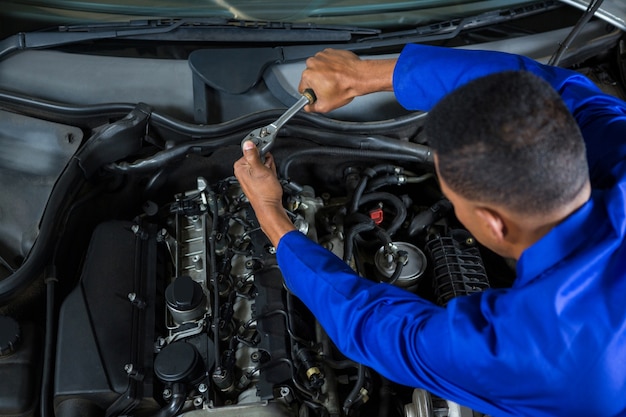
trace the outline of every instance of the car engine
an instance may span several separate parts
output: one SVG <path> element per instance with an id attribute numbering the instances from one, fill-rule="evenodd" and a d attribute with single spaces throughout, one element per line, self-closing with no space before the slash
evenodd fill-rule
<path id="1" fill-rule="evenodd" d="M 96 225 L 82 268 L 80 282 L 65 299 L 60 310 L 56 366 L 54 393 L 55 413 L 59 416 L 97 415 L 226 416 L 455 415 L 450 404 L 427 393 L 415 394 L 411 388 L 396 386 L 369 369 L 341 355 L 308 310 L 285 288 L 275 257 L 275 249 L 263 233 L 248 202 L 234 176 L 213 180 L 197 174 L 184 179 L 195 186 L 172 194 L 170 200 L 144 202 L 132 220 L 107 220 Z M 298 230 L 344 259 L 363 277 L 418 293 L 443 306 L 453 297 L 483 290 L 490 286 L 477 242 L 454 219 L 450 203 L 439 194 L 434 173 L 425 166 L 418 173 L 388 162 L 376 165 L 355 162 L 354 158 L 339 158 L 334 163 L 343 178 L 332 190 L 333 174 L 311 186 L 295 181 L 288 172 L 290 161 L 281 161 L 285 208 Z M 428 405 L 429 414 L 415 414 Z M 367 406 L 373 397 L 376 407 Z M 437 415 L 435 405 L 442 402 Z"/>

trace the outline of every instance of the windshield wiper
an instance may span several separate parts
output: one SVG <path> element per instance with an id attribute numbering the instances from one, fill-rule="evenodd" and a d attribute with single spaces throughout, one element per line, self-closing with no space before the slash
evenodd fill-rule
<path id="1" fill-rule="evenodd" d="M 451 39 L 457 36 L 462 32 L 472 29 L 494 25 L 548 11 L 556 9 L 564 5 L 556 0 L 548 0 L 512 8 L 500 9 L 486 12 L 479 15 L 439 22 L 403 31 L 390 32 L 373 36 L 360 38 L 355 42 L 360 43 L 372 43 L 379 47 L 394 45 L 400 43 L 437 41 Z"/>
<path id="2" fill-rule="evenodd" d="M 9 53 L 18 50 L 47 48 L 89 41 L 108 39 L 124 39 L 186 41 L 225 42 L 285 42 L 346 42 L 352 40 L 353 35 L 374 35 L 381 32 L 376 29 L 362 28 L 353 26 L 302 24 L 278 22 L 263 22 L 227 19 L 223 18 L 207 18 L 203 19 L 169 19 L 137 20 L 126 23 L 101 23 L 80 25 L 60 26 L 54 31 L 48 31 L 19 33 L 0 42 L 0 59 Z"/>

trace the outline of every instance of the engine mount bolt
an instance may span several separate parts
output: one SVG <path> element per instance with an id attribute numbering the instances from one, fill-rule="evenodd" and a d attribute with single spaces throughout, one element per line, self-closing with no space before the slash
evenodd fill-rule
<path id="1" fill-rule="evenodd" d="M 208 388 L 206 384 L 204 383 L 200 383 L 197 388 L 200 393 L 204 393 L 207 392 Z"/>

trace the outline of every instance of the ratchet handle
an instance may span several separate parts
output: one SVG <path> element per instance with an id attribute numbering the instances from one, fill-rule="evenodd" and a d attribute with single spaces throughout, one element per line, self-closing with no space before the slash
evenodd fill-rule
<path id="1" fill-rule="evenodd" d="M 255 144 L 259 151 L 262 161 L 265 155 L 272 147 L 279 129 L 299 111 L 308 104 L 312 104 L 316 102 L 317 98 L 313 90 L 307 87 L 303 92 L 297 102 L 289 108 L 274 122 L 264 127 L 253 130 L 242 142 L 242 147 L 245 140 L 250 140 Z"/>

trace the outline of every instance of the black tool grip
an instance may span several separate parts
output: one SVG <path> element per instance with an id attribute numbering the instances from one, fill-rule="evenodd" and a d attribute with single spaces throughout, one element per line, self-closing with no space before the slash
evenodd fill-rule
<path id="1" fill-rule="evenodd" d="M 302 93 L 303 96 L 307 97 L 308 101 L 309 99 L 309 104 L 314 104 L 317 100 L 317 98 L 315 92 L 310 88 L 306 88 Z"/>

